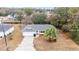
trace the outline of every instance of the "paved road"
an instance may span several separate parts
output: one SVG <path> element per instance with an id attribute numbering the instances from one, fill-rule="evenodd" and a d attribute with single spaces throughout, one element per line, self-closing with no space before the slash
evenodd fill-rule
<path id="1" fill-rule="evenodd" d="M 31 37 L 28 36 L 26 37 L 25 37 L 19 46 L 20 47 L 17 47 L 15 51 L 25 51 L 23 50 L 30 51 L 35 51 L 34 47 L 33 46 L 33 37 L 29 36 Z"/>

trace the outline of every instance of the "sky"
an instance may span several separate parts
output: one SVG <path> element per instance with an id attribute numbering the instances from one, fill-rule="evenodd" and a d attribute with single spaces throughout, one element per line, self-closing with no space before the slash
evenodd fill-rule
<path id="1" fill-rule="evenodd" d="M 0 0 L 0 7 L 50 7 L 61 6 L 79 6 L 79 1 L 79 0 Z M 78 4 L 78 5 L 77 5 L 77 4 Z"/>

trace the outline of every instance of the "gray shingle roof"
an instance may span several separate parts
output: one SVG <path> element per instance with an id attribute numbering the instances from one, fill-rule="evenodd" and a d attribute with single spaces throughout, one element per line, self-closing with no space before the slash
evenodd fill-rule
<path id="1" fill-rule="evenodd" d="M 12 26 L 7 24 L 3 24 L 3 27 L 2 26 L 2 24 L 0 24 L 0 32 L 3 32 L 3 29 L 2 28 L 4 28 L 4 32 L 5 31 L 9 30 Z"/>
<path id="2" fill-rule="evenodd" d="M 34 31 L 44 31 L 49 28 L 52 28 L 53 26 L 49 24 L 31 24 L 33 25 L 28 25 L 24 28 L 23 32 L 28 32 L 31 31 L 29 32 Z"/>

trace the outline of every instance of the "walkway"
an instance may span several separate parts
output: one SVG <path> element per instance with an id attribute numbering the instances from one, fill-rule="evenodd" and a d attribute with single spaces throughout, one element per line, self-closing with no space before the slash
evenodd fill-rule
<path id="1" fill-rule="evenodd" d="M 30 36 L 26 37 L 25 37 L 22 42 L 19 46 L 18 49 L 17 47 L 15 51 L 25 51 L 23 50 L 30 51 L 35 51 L 35 49 L 33 47 L 33 37 L 28 37 Z"/>

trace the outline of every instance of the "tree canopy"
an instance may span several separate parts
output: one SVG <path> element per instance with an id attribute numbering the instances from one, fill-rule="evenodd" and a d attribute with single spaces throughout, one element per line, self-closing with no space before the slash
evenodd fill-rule
<path id="1" fill-rule="evenodd" d="M 31 15 L 33 12 L 34 11 L 30 8 L 25 8 L 25 10 L 24 10 L 27 15 Z"/>
<path id="2" fill-rule="evenodd" d="M 46 21 L 46 15 L 44 14 L 34 14 L 32 18 L 32 21 L 36 24 L 42 24 L 46 23 L 45 19 Z"/>

